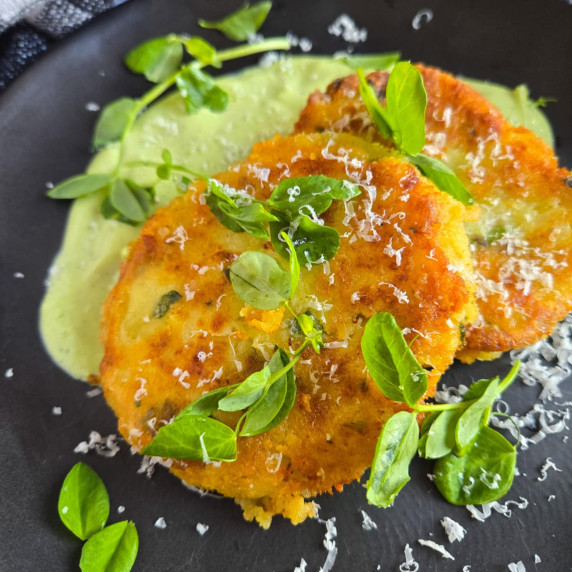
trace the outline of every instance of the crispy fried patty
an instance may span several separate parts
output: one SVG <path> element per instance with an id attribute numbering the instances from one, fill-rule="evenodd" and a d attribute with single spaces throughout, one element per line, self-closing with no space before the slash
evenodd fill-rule
<path id="1" fill-rule="evenodd" d="M 341 237 L 340 249 L 334 259 L 303 270 L 293 306 L 298 313 L 309 311 L 323 325 L 325 347 L 318 356 L 308 348 L 295 368 L 298 392 L 292 411 L 284 422 L 267 433 L 238 440 L 238 458 L 234 463 L 210 464 L 173 460 L 169 469 L 187 483 L 235 498 L 248 518 L 268 527 L 273 514 L 282 514 L 295 523 L 315 514 L 315 505 L 304 500 L 358 479 L 371 463 L 378 435 L 385 420 L 402 406 L 386 399 L 366 372 L 359 345 L 366 319 L 381 311 L 392 313 L 421 364 L 428 369 L 430 396 L 440 376 L 452 361 L 461 341 L 462 324 L 476 311 L 469 280 L 471 260 L 463 224 L 465 208 L 432 185 L 391 150 L 349 135 L 299 135 L 256 144 L 249 158 L 215 177 L 222 183 L 259 199 L 267 199 L 279 180 L 318 174 L 358 183 L 362 194 L 348 202 L 337 201 L 322 215 L 324 223 L 337 229 Z M 179 411 L 207 391 L 238 382 L 265 365 L 275 346 L 295 348 L 302 342 L 291 319 L 280 310 L 264 312 L 244 307 L 227 278 L 229 265 L 245 250 L 259 250 L 275 256 L 271 244 L 244 233 L 234 233 L 219 223 L 203 200 L 204 183 L 199 183 L 157 213 L 146 223 L 123 265 L 119 281 L 104 306 L 102 332 L 105 354 L 101 367 L 101 381 L 107 400 L 118 416 L 120 433 L 139 450 Z M 163 294 L 173 291 L 182 294 L 160 318 L 153 313 Z M 220 420 L 234 426 L 237 415 L 217 413 Z"/>
<path id="2" fill-rule="evenodd" d="M 467 345 L 458 356 L 467 361 L 495 352 L 504 351 L 529 345 L 548 335 L 572 309 L 572 190 L 567 184 L 571 173 L 560 167 L 549 146 L 527 129 L 510 125 L 496 108 L 467 84 L 442 71 L 418 65 L 428 94 L 426 119 L 427 141 L 423 152 L 442 160 L 453 169 L 473 195 L 481 210 L 480 220 L 466 224 L 475 265 L 479 316 L 467 329 Z M 357 76 L 350 76 L 332 83 L 325 92 L 312 94 L 296 125 L 295 132 L 349 132 L 374 141 L 382 140 L 359 97 Z M 376 72 L 367 77 L 383 102 L 388 73 Z"/>

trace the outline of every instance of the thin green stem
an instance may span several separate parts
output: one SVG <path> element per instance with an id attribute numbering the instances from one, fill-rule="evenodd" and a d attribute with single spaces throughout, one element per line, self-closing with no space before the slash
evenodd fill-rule
<path id="1" fill-rule="evenodd" d="M 521 363 L 520 361 L 516 361 L 509 372 L 502 381 L 499 386 L 498 390 L 498 394 L 501 394 L 513 383 L 517 376 L 520 368 Z"/>
<path id="2" fill-rule="evenodd" d="M 250 44 L 242 45 L 219 52 L 216 56 L 216 59 L 221 62 L 236 59 L 247 56 L 274 50 L 287 50 L 291 48 L 290 43 L 286 38 L 280 37 L 269 38 L 264 41 L 257 44 Z"/>
<path id="3" fill-rule="evenodd" d="M 461 403 L 449 403 L 445 404 L 417 404 L 411 407 L 413 410 L 419 412 L 428 412 L 449 410 L 459 408 L 461 405 Z"/>
<path id="4" fill-rule="evenodd" d="M 156 168 L 163 165 L 163 163 L 156 162 L 154 161 L 143 160 L 139 161 L 131 161 L 125 163 L 121 166 L 129 168 L 132 167 L 137 167 Z M 205 175 L 195 172 L 181 165 L 172 164 L 170 167 L 172 171 L 184 173 L 190 175 L 195 178 L 206 181 L 209 179 Z"/>

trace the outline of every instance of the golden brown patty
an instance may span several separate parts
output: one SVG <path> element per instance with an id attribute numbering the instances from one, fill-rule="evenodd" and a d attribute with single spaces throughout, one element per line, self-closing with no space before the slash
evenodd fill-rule
<path id="1" fill-rule="evenodd" d="M 473 297 L 466 280 L 471 264 L 463 226 L 465 208 L 422 178 L 414 168 L 383 147 L 349 135 L 310 135 L 279 138 L 256 145 L 250 157 L 215 178 L 235 189 L 244 190 L 257 199 L 267 199 L 280 179 L 318 174 L 359 183 L 362 194 L 349 202 L 336 201 L 323 216 L 325 224 L 335 227 L 342 237 L 338 254 L 328 262 L 302 270 L 301 281 L 292 305 L 299 314 L 309 309 L 325 328 L 325 347 L 318 356 L 308 348 L 295 368 L 298 391 L 294 406 L 286 421 L 266 434 L 239 439 L 237 462 L 218 465 L 173 460 L 171 470 L 187 483 L 237 498 L 248 519 L 254 518 L 267 527 L 273 514 L 282 514 L 296 523 L 315 513 L 314 505 L 303 500 L 358 479 L 371 462 L 382 423 L 402 406 L 386 400 L 366 372 L 359 345 L 366 320 L 379 311 L 392 312 L 419 360 L 429 371 L 429 396 L 459 347 L 461 325 L 474 309 Z M 276 312 L 243 311 L 243 303 L 235 294 L 224 270 L 245 250 L 259 250 L 274 255 L 271 244 L 244 233 L 235 234 L 219 223 L 203 200 L 204 183 L 199 183 L 148 220 L 122 268 L 121 277 L 104 306 L 102 331 L 105 353 L 100 372 L 106 399 L 117 414 L 121 433 L 137 450 L 146 445 L 161 426 L 206 391 L 238 382 L 263 366 L 277 344 L 284 349 L 298 346 L 301 340 L 293 333 L 291 319 Z M 183 295 L 162 318 L 151 317 L 158 300 L 172 289 Z M 233 425 L 238 418 L 232 414 L 220 414 L 219 419 Z"/>
<path id="2" fill-rule="evenodd" d="M 480 221 L 466 224 L 476 269 L 477 297 L 480 315 L 467 329 L 467 344 L 460 357 L 468 361 L 478 357 L 487 357 L 486 352 L 498 352 L 529 345 L 548 335 L 572 309 L 572 191 L 566 182 L 571 173 L 560 167 L 549 146 L 527 129 L 510 125 L 493 105 L 465 83 L 442 71 L 418 65 L 428 94 L 426 119 L 427 137 L 424 153 L 439 158 L 451 167 L 473 195 L 481 210 Z M 382 141 L 359 97 L 357 75 L 332 82 L 325 93 L 313 93 L 296 126 L 295 132 L 335 131 L 357 134 L 369 140 Z M 383 102 L 388 72 L 376 72 L 367 77 Z"/>

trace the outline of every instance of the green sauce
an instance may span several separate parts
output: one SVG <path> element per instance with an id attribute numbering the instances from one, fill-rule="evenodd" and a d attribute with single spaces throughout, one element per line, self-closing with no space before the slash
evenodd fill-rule
<path id="1" fill-rule="evenodd" d="M 324 89 L 330 82 L 352 72 L 343 63 L 327 57 L 297 57 L 279 61 L 266 69 L 252 68 L 235 75 L 220 78 L 219 83 L 230 94 L 231 100 L 227 110 L 220 115 L 204 110 L 191 116 L 186 113 L 181 98 L 176 94 L 163 99 L 141 116 L 128 138 L 125 156 L 127 161 L 161 161 L 161 151 L 167 147 L 172 153 L 174 162 L 208 175 L 224 170 L 232 163 L 246 157 L 255 142 L 271 138 L 275 133 L 286 134 L 290 132 L 310 93 L 316 89 Z M 62 246 L 51 268 L 49 283 L 40 311 L 40 330 L 47 350 L 56 363 L 72 376 L 84 380 L 97 372 L 104 351 L 98 337 L 102 304 L 118 278 L 122 255 L 126 246 L 138 236 L 141 226 L 134 227 L 114 221 L 106 220 L 100 214 L 101 196 L 89 196 L 75 200 L 71 209 Z M 472 85 L 502 110 L 512 122 L 529 127 L 550 142 L 552 130 L 542 113 L 528 100 L 527 92 L 515 96 L 516 91 L 484 82 L 471 81 Z M 89 167 L 88 172 L 110 172 L 118 149 L 111 147 L 98 154 Z M 131 170 L 128 176 L 143 185 L 152 185 L 156 179 L 153 169 L 138 167 Z M 172 183 L 162 182 L 156 186 L 159 204 L 166 204 L 178 193 Z"/>

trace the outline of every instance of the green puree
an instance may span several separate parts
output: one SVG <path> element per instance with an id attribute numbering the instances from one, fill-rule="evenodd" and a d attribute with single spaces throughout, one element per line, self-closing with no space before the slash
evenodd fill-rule
<path id="1" fill-rule="evenodd" d="M 161 161 L 161 151 L 167 147 L 173 155 L 173 162 L 208 175 L 224 170 L 232 163 L 245 158 L 255 142 L 271 138 L 275 133 L 286 134 L 290 132 L 310 93 L 316 89 L 324 89 L 333 80 L 351 73 L 350 69 L 339 61 L 325 57 L 293 57 L 276 63 L 267 68 L 253 68 L 218 80 L 221 87 L 229 92 L 231 100 L 227 110 L 219 115 L 204 109 L 193 115 L 187 115 L 181 97 L 177 93 L 160 101 L 142 115 L 129 135 L 126 152 L 126 161 Z M 49 355 L 71 376 L 86 380 L 90 374 L 97 374 L 104 351 L 98 337 L 102 304 L 118 277 L 120 264 L 127 245 L 137 237 L 141 227 L 104 219 L 100 213 L 101 198 L 95 194 L 75 200 L 71 209 L 62 246 L 51 268 L 48 288 L 40 310 L 40 330 Z M 522 87 L 513 90 L 485 82 L 471 82 L 472 85 L 502 110 L 513 123 L 529 127 L 552 145 L 552 134 L 548 123 L 542 113 L 531 103 Z M 111 147 L 98 154 L 89 167 L 89 173 L 111 172 L 117 148 Z M 136 167 L 128 175 L 141 185 L 152 184 L 157 180 L 152 168 Z M 167 204 L 177 193 L 172 183 L 162 182 L 156 186 L 160 204 Z"/>

